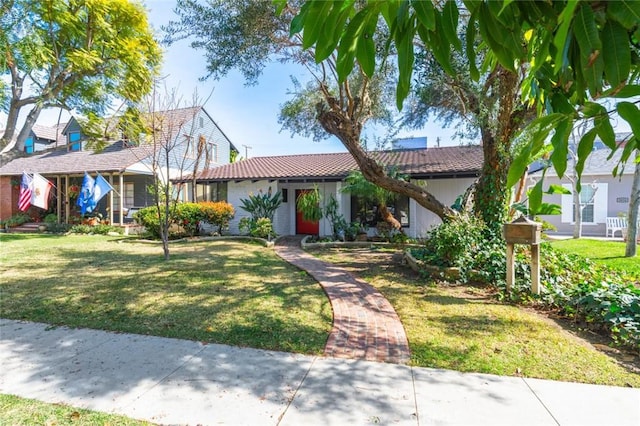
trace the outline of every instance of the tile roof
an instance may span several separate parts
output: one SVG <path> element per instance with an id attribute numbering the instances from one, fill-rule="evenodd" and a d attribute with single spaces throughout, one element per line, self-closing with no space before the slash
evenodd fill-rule
<path id="1" fill-rule="evenodd" d="M 143 146 L 130 148 L 123 146 L 123 142 L 119 141 L 109 145 L 100 152 L 84 151 L 68 152 L 64 149 L 49 151 L 42 154 L 18 158 L 0 167 L 0 175 L 19 175 L 24 172 L 46 174 L 77 174 L 86 171 L 113 172 L 120 172 L 137 163 L 151 154 L 149 146 Z"/>
<path id="2" fill-rule="evenodd" d="M 218 181 L 260 179 L 296 180 L 317 178 L 343 180 L 350 172 L 358 169 L 356 162 L 348 152 L 341 153 L 316 154 L 256 157 L 205 170 L 196 177 L 201 181 Z M 461 146 L 408 150 L 383 151 L 371 153 L 373 157 L 385 165 L 396 165 L 400 172 L 416 178 L 463 176 L 476 176 L 481 170 L 483 159 L 482 148 L 478 146 Z"/>
<path id="3" fill-rule="evenodd" d="M 585 163 L 583 171 L 583 176 L 596 175 L 603 175 L 612 176 L 613 170 L 618 164 L 621 158 L 623 151 L 621 147 L 609 158 L 611 154 L 611 150 L 607 148 L 603 148 L 591 152 Z M 624 168 L 624 173 L 633 175 L 634 169 L 634 157 L 633 153 Z M 567 164 L 567 173 L 571 173 L 573 163 L 571 159 L 568 159 Z M 554 168 L 550 167 L 547 171 L 547 176 L 555 176 L 557 175 Z M 537 176 L 542 174 L 541 170 L 533 175 Z"/>
<path id="4" fill-rule="evenodd" d="M 67 123 L 63 123 L 47 126 L 36 124 L 33 125 L 32 130 L 35 135 L 40 139 L 45 139 L 51 141 L 57 141 L 61 140 L 64 141 L 64 137 L 62 131 Z"/>

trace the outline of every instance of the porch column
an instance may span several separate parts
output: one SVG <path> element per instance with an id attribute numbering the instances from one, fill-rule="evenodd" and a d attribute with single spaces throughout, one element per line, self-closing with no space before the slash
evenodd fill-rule
<path id="1" fill-rule="evenodd" d="M 124 178 L 123 173 L 119 173 L 119 187 L 120 191 L 119 198 L 120 202 L 119 223 L 120 226 L 124 226 L 124 218 L 123 214 L 124 208 Z"/>
<path id="2" fill-rule="evenodd" d="M 65 204 L 65 223 L 69 224 L 70 212 L 70 206 L 68 194 L 69 186 L 69 174 L 65 175 L 65 192 L 64 196 Z"/>
<path id="3" fill-rule="evenodd" d="M 109 192 L 109 199 L 108 197 L 109 203 L 108 201 L 109 207 L 109 223 L 112 224 L 114 223 L 113 219 L 113 198 L 114 192 L 113 190 Z M 113 189 L 113 174 L 112 172 L 109 176 L 109 183 Z"/>
<path id="4" fill-rule="evenodd" d="M 64 195 L 62 191 L 61 183 L 61 179 L 60 175 L 56 175 L 57 196 L 56 205 L 57 219 L 57 223 L 60 224 L 61 222 L 62 198 Z"/>

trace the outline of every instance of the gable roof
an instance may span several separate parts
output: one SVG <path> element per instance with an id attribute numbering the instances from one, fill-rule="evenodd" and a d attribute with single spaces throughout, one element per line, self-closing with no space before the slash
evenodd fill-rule
<path id="1" fill-rule="evenodd" d="M 609 158 L 611 154 L 611 150 L 607 148 L 603 148 L 591 152 L 585 163 L 582 175 L 587 176 L 591 175 L 596 176 L 613 176 L 613 170 L 618 164 L 621 158 L 623 152 L 622 148 L 617 149 L 615 153 Z M 633 174 L 634 166 L 633 162 L 635 157 L 632 154 L 625 167 L 625 174 Z M 547 171 L 547 176 L 557 176 L 554 168 L 550 167 Z M 567 173 L 571 173 L 572 161 L 570 158 L 567 163 Z M 538 176 L 543 173 L 539 171 L 533 174 L 534 176 Z"/>
<path id="2" fill-rule="evenodd" d="M 87 151 L 80 151 L 68 152 L 64 149 L 45 152 L 41 154 L 18 158 L 0 167 L 0 175 L 19 175 L 25 172 L 31 173 L 36 172 L 42 174 L 77 174 L 86 171 L 113 172 L 123 172 L 129 167 L 139 162 L 151 154 L 149 146 L 127 148 L 121 140 L 109 145 L 99 152 Z"/>
<path id="3" fill-rule="evenodd" d="M 352 171 L 358 170 L 358 166 L 349 152 L 341 153 L 315 154 L 256 157 L 205 170 L 197 175 L 196 180 L 203 181 L 258 180 L 267 179 L 290 180 L 311 180 L 315 179 L 332 180 L 342 180 Z M 481 170 L 483 159 L 482 149 L 479 145 L 408 150 L 381 151 L 371 153 L 372 157 L 383 164 L 397 167 L 399 172 L 417 178 L 476 177 Z"/>

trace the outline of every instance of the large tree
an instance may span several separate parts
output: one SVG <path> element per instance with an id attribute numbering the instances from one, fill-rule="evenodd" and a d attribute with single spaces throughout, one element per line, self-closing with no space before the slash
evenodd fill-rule
<path id="1" fill-rule="evenodd" d="M 626 161 L 637 147 L 640 130 L 640 111 L 635 103 L 619 100 L 640 94 L 637 78 L 639 71 L 640 3 L 629 0 L 610 2 L 591 1 L 517 2 L 507 1 L 448 1 L 444 2 L 414 1 L 359 2 L 345 1 L 329 2 L 310 0 L 305 2 L 292 25 L 292 33 L 302 32 L 306 45 L 314 49 L 316 61 L 321 62 L 337 47 L 339 81 L 346 80 L 354 69 L 361 69 L 369 76 L 376 70 L 376 55 L 371 51 L 367 23 L 382 18 L 390 29 L 389 46 L 397 50 L 398 81 L 397 88 L 397 101 L 399 109 L 409 93 L 413 76 L 415 37 L 430 52 L 447 73 L 455 75 L 450 58 L 455 49 L 468 57 L 469 74 L 477 81 L 487 73 L 502 77 L 499 89 L 507 93 L 516 86 L 522 100 L 537 109 L 540 118 L 530 125 L 536 135 L 514 160 L 507 179 L 507 187 L 517 182 L 532 158 L 543 149 L 546 137 L 552 133 L 551 141 L 554 148 L 550 159 L 559 176 L 564 176 L 567 164 L 568 139 L 576 120 L 593 120 L 595 126 L 583 136 L 578 146 L 577 170 L 579 176 L 597 134 L 613 151 L 617 148 L 608 110 L 599 101 L 610 98 L 621 118 L 629 123 L 635 136 L 627 144 L 621 160 Z M 486 161 L 483 173 L 495 173 L 492 179 L 502 179 L 508 162 L 502 161 L 501 145 L 491 150 L 497 155 L 493 171 L 486 167 L 492 161 Z M 506 104 L 498 114 L 501 127 L 497 132 L 500 137 L 514 131 L 506 119 L 513 109 Z M 480 39 L 488 52 L 480 70 L 476 63 L 475 40 Z M 534 209 L 540 206 L 542 191 L 542 179 L 533 189 L 530 200 Z M 457 31 L 458 16 L 462 11 L 468 18 L 464 43 Z M 280 8 L 286 8 L 286 0 L 276 0 Z M 490 178 L 487 194 L 502 187 L 491 188 Z"/>
<path id="2" fill-rule="evenodd" d="M 0 23 L 0 75 L 7 76 L 10 82 L 8 86 L 0 86 L 3 91 L 1 99 L 9 100 L 3 106 L 9 116 L 0 143 L 0 148 L 6 146 L 16 135 L 19 115 L 24 107 L 30 111 L 17 137 L 15 149 L 22 150 L 33 125 L 44 108 L 58 107 L 90 117 L 102 115 L 116 97 L 135 102 L 150 92 L 157 69 L 161 61 L 161 51 L 154 38 L 143 5 L 135 0 L 7 0 L 2 3 Z"/>
<path id="3" fill-rule="evenodd" d="M 319 138 L 329 135 L 336 136 L 353 156 L 364 176 L 370 181 L 388 190 L 407 195 L 443 219 L 456 214 L 454 210 L 440 202 L 422 186 L 388 175 L 385 167 L 362 144 L 363 129 L 368 123 L 388 119 L 388 89 L 386 85 L 389 67 L 380 67 L 376 72 L 366 73 L 359 68 L 344 79 L 339 80 L 339 69 L 344 65 L 337 61 L 337 52 L 334 48 L 321 63 L 315 63 L 313 54 L 305 37 L 300 35 L 289 36 L 293 17 L 299 11 L 295 4 L 288 5 L 280 15 L 276 15 L 274 6 L 269 2 L 212 0 L 204 4 L 194 0 L 179 0 L 175 9 L 180 19 L 167 27 L 167 43 L 183 38 L 192 38 L 192 47 L 204 50 L 208 64 L 209 77 L 220 78 L 233 68 L 240 70 L 250 83 L 255 83 L 267 61 L 274 59 L 294 62 L 306 67 L 312 79 L 308 84 L 297 86 L 296 97 L 286 104 L 280 118 L 285 127 L 295 132 Z M 384 50 L 382 43 L 377 43 L 373 36 L 386 33 L 377 20 L 369 22 L 367 30 L 370 37 L 366 47 L 375 55 L 377 45 L 380 52 Z"/>

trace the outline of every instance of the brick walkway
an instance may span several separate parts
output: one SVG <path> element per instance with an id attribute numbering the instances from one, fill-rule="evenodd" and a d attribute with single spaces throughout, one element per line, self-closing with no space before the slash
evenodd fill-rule
<path id="1" fill-rule="evenodd" d="M 374 288 L 364 281 L 356 278 L 345 270 L 332 264 L 320 260 L 304 252 L 300 247 L 300 237 L 288 237 L 279 239 L 275 247 L 276 253 L 286 261 L 307 272 L 320 283 L 331 302 L 333 311 L 333 327 L 324 350 L 326 356 L 403 364 L 409 363 L 410 355 L 407 337 L 397 314 L 389 302 Z"/>

